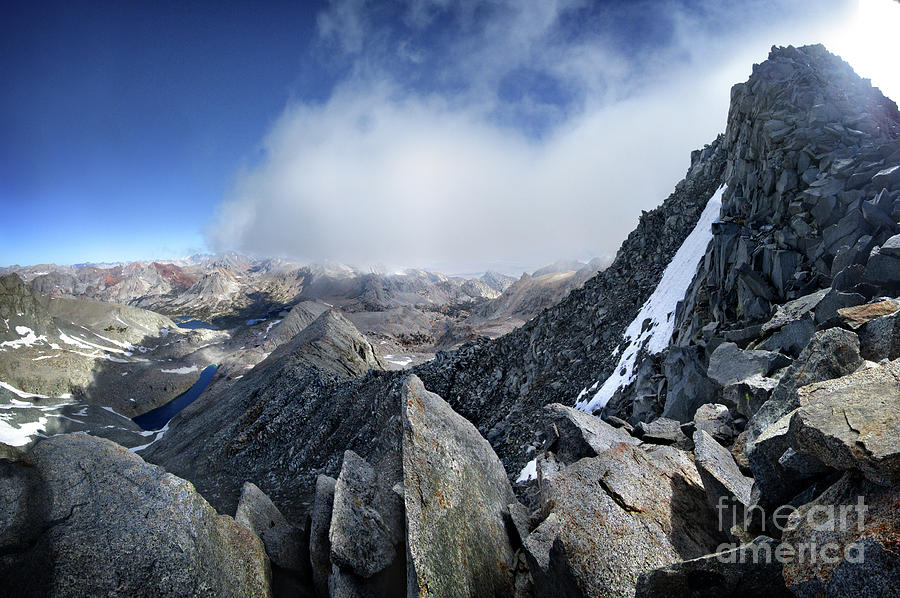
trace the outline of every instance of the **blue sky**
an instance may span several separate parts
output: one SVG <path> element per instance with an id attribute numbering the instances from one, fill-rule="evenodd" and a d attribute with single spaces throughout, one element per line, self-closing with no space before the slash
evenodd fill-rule
<path id="1" fill-rule="evenodd" d="M 173 258 L 200 251 L 229 249 L 308 260 L 472 270 L 500 263 L 532 267 L 561 258 L 585 258 L 614 252 L 641 212 L 660 203 L 685 171 L 691 150 L 704 144 L 723 128 L 730 84 L 744 79 L 773 44 L 831 42 L 858 53 L 868 47 L 870 78 L 884 49 L 869 47 L 848 23 L 860 11 L 854 1 L 647 2 L 412 0 L 405 2 L 336 0 L 329 2 L 255 3 L 4 3 L 0 19 L 0 199 L 6 225 L 0 241 L 0 264 Z M 869 0 L 892 16 L 893 0 Z"/>

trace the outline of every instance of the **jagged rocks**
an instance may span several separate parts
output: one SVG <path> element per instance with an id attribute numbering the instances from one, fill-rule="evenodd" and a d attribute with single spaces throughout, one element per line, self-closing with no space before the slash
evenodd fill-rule
<path id="1" fill-rule="evenodd" d="M 720 404 L 707 404 L 700 407 L 695 414 L 693 422 L 695 430 L 702 430 L 714 438 L 718 443 L 728 443 L 733 439 L 736 434 L 733 417 L 727 406 Z"/>
<path id="2" fill-rule="evenodd" d="M 891 315 L 882 316 L 866 323 L 858 332 L 860 343 L 860 354 L 865 359 L 877 362 L 885 359 L 890 360 L 900 358 L 900 311 Z"/>
<path id="3" fill-rule="evenodd" d="M 724 387 L 742 382 L 748 378 L 757 375 L 768 376 L 778 369 L 790 365 L 791 360 L 783 355 L 774 352 L 754 350 L 743 350 L 733 343 L 726 342 L 721 344 L 715 349 L 710 357 L 708 376 Z"/>
<path id="4" fill-rule="evenodd" d="M 309 551 L 313 585 L 318 595 L 323 597 L 328 596 L 328 579 L 331 573 L 329 530 L 332 516 L 336 479 L 320 474 L 316 481 L 315 497 L 310 515 L 310 538 Z"/>
<path id="5" fill-rule="evenodd" d="M 798 406 L 796 395 L 796 389 L 807 384 L 840 377 L 856 370 L 863 363 L 859 353 L 859 340 L 854 332 L 833 328 L 818 332 L 780 380 L 771 397 L 749 421 L 750 438 L 751 442 L 767 427 Z"/>
<path id="6" fill-rule="evenodd" d="M 897 551 L 897 539 L 900 532 L 900 512 L 897 508 L 900 497 L 897 486 L 886 488 L 873 484 L 853 473 L 848 473 L 817 498 L 792 513 L 788 519 L 782 541 L 787 548 L 782 552 L 783 572 L 786 584 L 797 598 L 863 598 L 895 596 L 900 575 L 900 556 Z"/>
<path id="7" fill-rule="evenodd" d="M 841 470 L 857 469 L 873 482 L 887 485 L 900 483 L 900 384 L 900 359 L 880 367 L 860 371 L 838 379 L 807 386 L 798 390 L 800 406 L 790 420 L 791 443 L 799 450 L 812 455 L 828 466 Z"/>
<path id="8" fill-rule="evenodd" d="M 636 598 L 747 598 L 757 598 L 762 595 L 771 598 L 790 598 L 794 595 L 785 587 L 781 563 L 771 556 L 777 543 L 771 538 L 760 536 L 751 543 L 706 556 L 677 563 L 641 574 L 637 585 Z"/>
<path id="9" fill-rule="evenodd" d="M 595 456 L 621 442 L 635 444 L 639 442 L 622 428 L 616 428 L 597 417 L 575 409 L 558 404 L 549 404 L 544 409 L 548 414 L 551 428 L 548 432 L 552 440 L 546 449 L 554 452 L 559 460 L 565 463 L 573 463 L 583 457 Z"/>
<path id="10" fill-rule="evenodd" d="M 710 506 L 717 511 L 719 529 L 728 533 L 734 525 L 741 526 L 744 521 L 744 508 L 750 504 L 750 497 L 753 480 L 743 475 L 728 449 L 722 446 L 703 430 L 698 430 L 693 434 L 694 450 L 694 460 L 706 491 Z"/>
<path id="11" fill-rule="evenodd" d="M 263 542 L 267 554 L 273 565 L 302 575 L 307 574 L 309 569 L 308 541 L 305 532 L 290 524 L 266 495 L 254 484 L 247 482 L 243 487 L 235 518 L 237 522 L 254 532 Z"/>
<path id="12" fill-rule="evenodd" d="M 259 537 L 227 516 L 220 516 L 187 482 L 144 462 L 139 456 L 105 439 L 82 435 L 64 435 L 40 441 L 24 458 L 16 461 L 0 461 L 0 545 L 0 593 L 9 596 L 183 596 L 188 588 L 194 596 L 269 596 L 269 562 Z"/>
<path id="13" fill-rule="evenodd" d="M 456 413 L 438 395 L 428 392 L 417 377 L 411 376 L 403 386 L 403 473 L 407 528 L 408 566 L 408 596 L 436 596 L 506 597 L 513 595 L 515 556 L 506 532 L 503 513 L 515 499 L 504 469 L 491 447 L 472 424 Z"/>
<path id="14" fill-rule="evenodd" d="M 688 454 L 672 447 L 660 447 L 651 453 L 628 444 L 619 444 L 594 458 L 585 458 L 553 475 L 544 506 L 549 515 L 526 540 L 525 544 L 537 595 L 576 596 L 632 596 L 640 572 L 712 552 L 722 538 L 715 531 L 715 516 L 709 505 L 698 473 Z"/>

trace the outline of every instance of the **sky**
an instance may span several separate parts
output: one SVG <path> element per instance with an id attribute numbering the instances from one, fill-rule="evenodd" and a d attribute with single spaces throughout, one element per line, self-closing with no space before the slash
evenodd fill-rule
<path id="1" fill-rule="evenodd" d="M 0 10 L 0 162 L 0 265 L 170 259 L 201 252 L 235 250 L 254 255 L 383 267 L 425 267 L 453 273 L 497 269 L 514 273 L 558 260 L 611 256 L 641 215 L 664 200 L 688 169 L 690 152 L 713 140 L 724 128 L 731 84 L 744 80 L 772 46 L 823 42 L 891 97 L 900 98 L 900 72 L 891 64 L 900 51 L 895 32 L 900 24 L 900 4 L 894 0 L 597 1 L 577 0 L 333 0 L 316 2 L 47 2 L 5 2 Z"/>

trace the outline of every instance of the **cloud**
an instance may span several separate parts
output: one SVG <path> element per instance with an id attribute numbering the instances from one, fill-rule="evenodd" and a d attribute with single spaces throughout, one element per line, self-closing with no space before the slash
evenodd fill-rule
<path id="1" fill-rule="evenodd" d="M 610 6 L 570 0 L 540 2 L 417 0 L 387 11 L 380 4 L 340 0 L 319 16 L 319 50 L 348 65 L 348 74 L 323 102 L 295 102 L 279 117 L 261 143 L 264 159 L 239 174 L 207 233 L 211 246 L 313 261 L 339 261 L 356 265 L 422 266 L 469 272 L 504 263 L 530 268 L 561 258 L 611 255 L 635 224 L 641 211 L 659 205 L 689 166 L 689 152 L 710 141 L 724 128 L 730 85 L 748 76 L 752 60 L 761 61 L 771 43 L 793 43 L 811 23 L 800 5 L 759 1 L 724 10 L 716 2 L 702 8 L 674 3 L 661 12 L 657 3 L 633 2 Z"/>

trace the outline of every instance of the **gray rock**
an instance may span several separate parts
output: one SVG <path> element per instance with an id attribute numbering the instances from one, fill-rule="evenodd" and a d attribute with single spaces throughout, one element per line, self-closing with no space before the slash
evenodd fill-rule
<path id="1" fill-rule="evenodd" d="M 880 253 L 893 258 L 900 258 L 900 234 L 897 234 L 886 240 L 881 246 Z M 894 168 L 900 168 L 899 166 Z"/>
<path id="2" fill-rule="evenodd" d="M 243 487 L 235 518 L 237 522 L 254 532 L 263 542 L 267 555 L 274 566 L 301 574 L 309 574 L 309 551 L 304 532 L 290 524 L 268 497 L 257 486 L 250 482 L 246 482 Z"/>
<path id="3" fill-rule="evenodd" d="M 752 417 L 748 425 L 749 433 L 748 450 L 757 436 L 767 427 L 800 405 L 796 395 L 797 388 L 812 383 L 840 377 L 856 370 L 863 363 L 859 353 L 859 338 L 852 332 L 835 328 L 818 332 L 780 380 L 771 397 Z"/>
<path id="4" fill-rule="evenodd" d="M 442 398 L 426 390 L 418 377 L 410 376 L 403 388 L 403 468 L 407 529 L 408 571 L 408 595 L 461 596 L 508 596 L 513 595 L 515 556 L 505 529 L 503 513 L 515 499 L 504 469 L 491 447 L 472 424 L 452 410 Z"/>
<path id="5" fill-rule="evenodd" d="M 900 499 L 897 486 L 885 489 L 849 472 L 814 500 L 790 515 L 782 540 L 783 544 L 792 549 L 793 557 L 784 558 L 783 576 L 788 587 L 798 598 L 861 598 L 895 596 L 900 572 L 900 557 L 896 550 L 896 535 L 900 525 L 896 505 Z M 810 559 L 810 547 L 815 547 L 818 559 Z M 801 550 L 805 551 L 805 558 L 801 558 Z"/>
<path id="6" fill-rule="evenodd" d="M 377 487 L 376 472 L 367 462 L 349 449 L 344 455 L 343 465 L 335 486 L 334 502 L 329 535 L 331 563 L 344 568 L 363 578 L 369 578 L 387 568 L 396 559 L 395 539 L 389 526 L 375 507 L 375 496 Z"/>
<path id="7" fill-rule="evenodd" d="M 194 489 L 191 484 L 143 461 L 139 456 L 107 440 L 84 435 L 62 435 L 38 442 L 24 460 L 0 462 L 0 594 L 8 596 L 184 596 L 187 587 L 193 596 L 270 596 L 269 564 L 261 539 L 229 516 L 220 516 Z"/>
<path id="8" fill-rule="evenodd" d="M 781 460 L 785 453 L 791 449 L 792 438 L 789 432 L 790 422 L 794 412 L 789 412 L 764 430 L 752 445 L 748 444 L 745 451 L 754 480 L 754 492 L 758 497 L 758 502 L 765 508 L 783 504 L 799 493 L 823 471 L 823 465 L 810 461 L 806 470 L 788 469 L 788 465 L 795 467 L 801 464 L 797 461 Z"/>
<path id="9" fill-rule="evenodd" d="M 336 481 L 335 479 L 324 475 L 318 475 L 316 483 L 316 491 L 312 509 L 310 515 L 310 543 L 309 552 L 313 583 L 318 595 L 323 596 L 328 596 L 328 579 L 332 571 L 330 556 L 331 548 L 328 536 L 331 522 Z"/>
<path id="10" fill-rule="evenodd" d="M 720 404 L 707 404 L 700 407 L 695 414 L 693 423 L 696 430 L 703 430 L 717 441 L 723 443 L 728 442 L 733 439 L 736 433 L 732 416 L 727 406 Z"/>
<path id="11" fill-rule="evenodd" d="M 678 421 L 663 417 L 661 417 L 651 422 L 640 422 L 636 428 L 636 432 L 643 441 L 654 444 L 687 446 L 687 438 L 683 432 Z"/>
<path id="12" fill-rule="evenodd" d="M 710 357 L 708 376 L 724 387 L 738 383 L 752 376 L 757 375 L 767 376 L 777 369 L 790 365 L 791 361 L 788 357 L 775 352 L 752 350 L 741 350 L 736 344 L 727 342 L 718 346 Z"/>
<path id="13" fill-rule="evenodd" d="M 698 430 L 693 435 L 695 464 L 707 493 L 708 501 L 711 507 L 716 510 L 718 518 L 718 529 L 727 533 L 735 526 L 744 526 L 744 508 L 750 504 L 750 496 L 753 480 L 743 475 L 728 449 L 719 444 L 706 431 Z"/>
<path id="14" fill-rule="evenodd" d="M 555 430 L 556 441 L 548 448 L 556 453 L 557 458 L 565 463 L 572 463 L 583 457 L 595 456 L 621 442 L 637 444 L 637 440 L 621 428 L 615 428 L 599 418 L 581 411 L 555 403 L 544 407 Z"/>
<path id="15" fill-rule="evenodd" d="M 881 252 L 880 248 L 874 249 L 867 262 L 863 280 L 880 287 L 894 288 L 900 285 L 900 258 Z"/>
<path id="16" fill-rule="evenodd" d="M 715 401 L 717 387 L 708 377 L 697 347 L 687 347 L 671 346 L 668 351 L 664 367 L 667 384 L 666 400 L 663 412 L 664 417 L 686 422 L 691 420 L 697 408 L 703 404 Z"/>
<path id="17" fill-rule="evenodd" d="M 866 323 L 858 332 L 860 343 L 860 354 L 865 359 L 877 362 L 884 359 L 891 360 L 900 358 L 900 312 L 890 315 L 882 316 Z"/>
<path id="18" fill-rule="evenodd" d="M 526 540 L 525 547 L 534 576 L 536 596 L 632 596 L 640 572 L 711 553 L 724 537 L 715 533 L 715 516 L 708 504 L 701 480 L 689 454 L 671 447 L 660 447 L 651 454 L 631 445 L 620 444 L 596 457 L 582 459 L 556 474 L 546 506 L 552 512 Z"/>
<path id="19" fill-rule="evenodd" d="M 764 377 L 760 375 L 754 375 L 738 383 L 727 386 L 722 390 L 722 401 L 733 408 L 746 417 L 752 417 L 770 397 L 773 391 L 778 386 L 778 380 Z"/>
<path id="20" fill-rule="evenodd" d="M 857 293 L 844 293 L 831 289 L 818 305 L 815 311 L 815 321 L 819 324 L 835 322 L 839 319 L 838 310 L 845 308 L 863 304 L 867 300 L 864 296 Z"/>
<path id="21" fill-rule="evenodd" d="M 762 342 L 758 344 L 755 348 L 769 351 L 779 352 L 796 358 L 809 342 L 817 329 L 812 315 L 808 314 L 801 318 L 790 322 L 778 329 Z"/>
<path id="22" fill-rule="evenodd" d="M 827 465 L 840 470 L 857 469 L 873 482 L 887 485 L 900 483 L 900 359 L 880 367 L 862 370 L 841 378 L 810 385 L 798 390 L 800 407 L 794 414 L 790 423 L 791 442 L 796 449 L 814 456 Z"/>
<path id="23" fill-rule="evenodd" d="M 772 538 L 761 536 L 750 543 L 702 557 L 681 562 L 647 572 L 639 577 L 635 598 L 707 598 L 711 597 L 754 598 L 761 596 L 772 598 L 790 598 L 794 595 L 785 587 L 781 564 L 773 556 L 777 543 Z"/>

